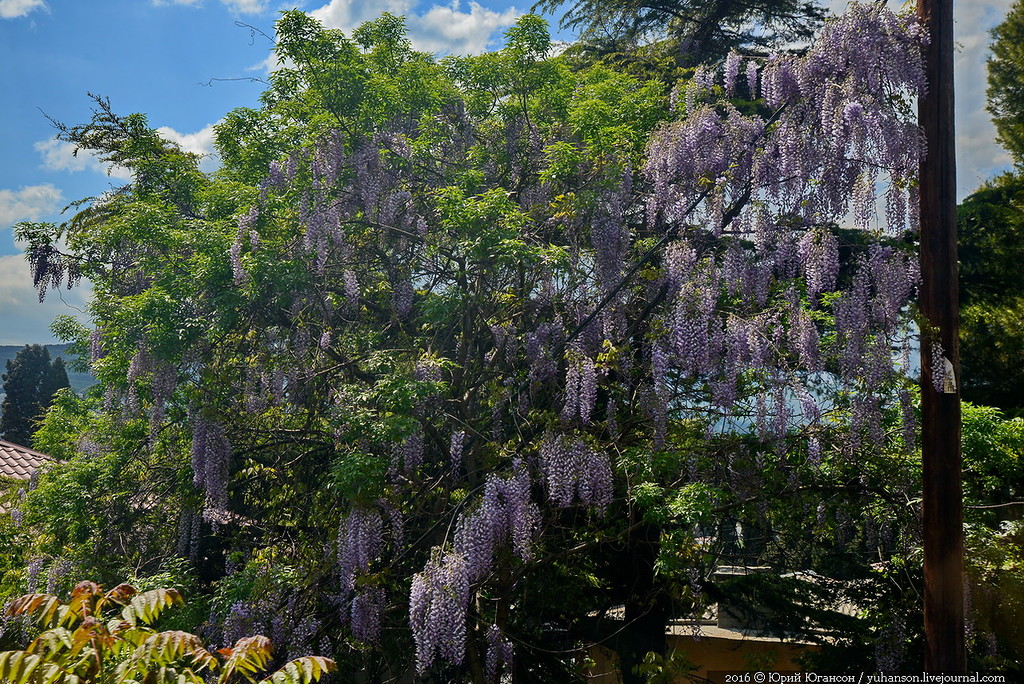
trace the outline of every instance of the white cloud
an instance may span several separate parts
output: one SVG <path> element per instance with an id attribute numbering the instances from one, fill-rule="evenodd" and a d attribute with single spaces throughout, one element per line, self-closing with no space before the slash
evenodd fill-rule
<path id="1" fill-rule="evenodd" d="M 45 9 L 46 7 L 44 0 L 0 0 L 0 17 L 5 19 L 22 17 L 27 15 L 35 9 Z"/>
<path id="2" fill-rule="evenodd" d="M 488 9 L 475 2 L 469 2 L 469 12 L 462 11 L 459 0 L 454 0 L 448 5 L 434 5 L 424 14 L 413 14 L 414 0 L 332 0 L 309 14 L 329 28 L 337 28 L 349 33 L 361 23 L 374 19 L 384 12 L 405 16 L 410 39 L 415 49 L 429 52 L 466 54 L 484 52 L 492 42 L 491 37 L 496 30 L 512 25 L 522 13 L 513 7 L 501 12 Z"/>
<path id="3" fill-rule="evenodd" d="M 958 198 L 962 198 L 977 189 L 981 182 L 1006 169 L 1010 163 L 1009 155 L 994 141 L 995 129 L 986 110 L 987 69 L 985 63 L 990 54 L 991 29 L 1003 20 L 1011 4 L 1011 0 L 962 0 L 954 6 L 955 18 L 954 35 L 958 48 L 955 58 L 955 105 L 956 113 Z"/>
<path id="4" fill-rule="evenodd" d="M 426 14 L 416 18 L 412 25 L 414 43 L 418 43 L 416 48 L 430 52 L 449 52 L 461 54 L 485 52 L 491 42 L 490 37 L 496 30 L 510 26 L 523 14 L 516 9 L 511 8 L 499 13 L 483 7 L 475 2 L 470 2 L 470 13 L 461 12 L 458 0 L 453 0 L 449 6 L 433 6 Z"/>
<path id="5" fill-rule="evenodd" d="M 75 151 L 75 144 L 61 141 L 55 137 L 48 140 L 36 142 L 34 147 L 42 155 L 44 167 L 50 170 L 79 171 L 83 170 L 90 166 L 90 163 L 99 164 L 98 160 L 86 154 L 77 155 Z"/>
<path id="6" fill-rule="evenodd" d="M 217 165 L 214 143 L 215 139 L 214 124 L 208 124 L 197 132 L 183 134 L 170 127 L 164 126 L 157 129 L 158 133 L 164 138 L 176 143 L 185 151 L 194 153 L 204 157 L 199 166 L 205 171 L 213 171 Z"/>
<path id="7" fill-rule="evenodd" d="M 267 4 L 266 0 L 222 0 L 220 1 L 232 11 L 245 14 L 257 14 L 262 12 L 267 8 Z M 158 6 L 169 5 L 201 6 L 203 0 L 152 0 L 154 5 Z"/>
<path id="8" fill-rule="evenodd" d="M 103 162 L 91 151 L 80 149 L 76 152 L 76 146 L 72 143 L 52 138 L 35 143 L 35 148 L 41 155 L 43 168 L 54 171 L 77 172 L 87 170 L 101 173 L 120 180 L 129 181 L 133 179 L 132 171 L 124 167 Z M 165 126 L 157 129 L 158 133 L 166 139 L 176 143 L 185 150 L 204 156 L 199 167 L 205 171 L 216 170 L 218 164 L 214 151 L 214 124 L 209 124 L 199 130 L 189 133 L 181 133 L 170 127 Z"/>
<path id="9" fill-rule="evenodd" d="M 26 220 L 37 220 L 45 215 L 56 211 L 63 200 L 62 192 L 51 184 L 44 184 L 24 187 L 17 191 L 5 189 L 0 189 L 0 228 L 6 228 L 19 221 Z"/>
<path id="10" fill-rule="evenodd" d="M 55 340 L 49 330 L 50 324 L 57 315 L 74 315 L 84 322 L 86 318 L 84 311 L 86 303 L 91 296 L 91 288 L 84 282 L 73 290 L 50 290 L 43 304 L 38 301 L 38 293 L 32 282 L 27 261 L 20 255 L 1 255 L 0 260 L 0 319 L 5 323 L 0 330 L 0 344 L 48 343 Z"/>
<path id="11" fill-rule="evenodd" d="M 89 169 L 122 180 L 131 180 L 133 176 L 130 170 L 120 166 L 104 163 L 89 151 L 81 150 L 76 154 L 76 146 L 72 143 L 53 138 L 37 142 L 34 146 L 42 157 L 43 167 L 49 170 L 58 171 L 76 172 Z"/>
<path id="12" fill-rule="evenodd" d="M 266 9 L 266 3 L 262 0 L 224 0 L 224 4 L 228 6 L 231 10 L 241 13 L 255 14 L 262 12 Z"/>
<path id="13" fill-rule="evenodd" d="M 198 131 L 191 133 L 181 133 L 168 126 L 159 127 L 157 131 L 162 137 L 178 144 L 184 151 L 202 155 L 211 154 L 214 150 L 214 124 L 209 124 Z"/>
<path id="14" fill-rule="evenodd" d="M 375 18 L 386 12 L 397 15 L 408 15 L 416 3 L 415 0 L 330 0 L 327 4 L 308 13 L 329 28 L 338 28 L 350 35 L 353 28 L 364 22 Z"/>
<path id="15" fill-rule="evenodd" d="M 278 55 L 272 50 L 264 60 L 257 64 L 247 67 L 247 71 L 270 73 L 282 68 L 292 68 L 293 64 L 282 64 Z"/>

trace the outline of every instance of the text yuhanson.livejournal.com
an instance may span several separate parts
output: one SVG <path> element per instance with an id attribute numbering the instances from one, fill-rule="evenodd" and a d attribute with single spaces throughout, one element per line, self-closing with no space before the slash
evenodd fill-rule
<path id="1" fill-rule="evenodd" d="M 963 674 L 941 674 L 923 673 L 905 674 L 857 673 L 835 674 L 830 673 L 753 671 L 745 672 L 724 671 L 720 672 L 708 672 L 709 680 L 726 684 L 901 684 L 932 684 L 989 683 L 996 684 L 1009 682 L 1006 675 L 975 672 Z"/>

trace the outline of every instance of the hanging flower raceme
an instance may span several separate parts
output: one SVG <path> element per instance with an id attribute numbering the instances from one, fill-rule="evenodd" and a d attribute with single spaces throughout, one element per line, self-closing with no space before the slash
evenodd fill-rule
<path id="1" fill-rule="evenodd" d="M 206 496 L 204 516 L 218 517 L 227 508 L 227 487 L 232 449 L 223 425 L 197 412 L 192 417 L 193 432 L 192 437 L 192 463 L 194 484 L 202 488 Z"/>
<path id="2" fill-rule="evenodd" d="M 383 521 L 379 511 L 375 508 L 368 508 L 354 506 L 342 520 L 338 534 L 338 552 L 339 574 L 343 591 L 350 592 L 355 588 L 356 577 L 369 571 L 372 563 L 379 559 L 384 547 L 383 532 Z"/>
<path id="3" fill-rule="evenodd" d="M 531 500 L 531 486 L 529 474 L 521 460 L 515 459 L 512 473 L 506 477 L 501 477 L 496 474 L 488 475 L 481 501 L 475 509 L 461 517 L 455 534 L 454 549 L 465 558 L 470 581 L 475 582 L 485 577 L 491 572 L 498 547 L 510 544 L 518 557 L 525 562 L 531 559 L 533 538 L 540 521 L 540 510 Z"/>
<path id="4" fill-rule="evenodd" d="M 438 657 L 457 665 L 461 664 L 465 656 L 465 644 L 467 633 L 467 612 L 470 594 L 469 570 L 466 561 L 461 554 L 435 547 L 423 571 L 413 576 L 410 594 L 410 623 L 416 648 L 417 671 L 423 675 Z"/>
<path id="5" fill-rule="evenodd" d="M 503 635 L 501 629 L 494 623 L 488 630 L 486 635 L 487 647 L 485 665 L 485 676 L 489 684 L 499 684 L 501 672 L 509 670 L 513 662 L 514 651 L 512 642 Z"/>
<path id="6" fill-rule="evenodd" d="M 595 404 L 597 392 L 597 371 L 593 360 L 578 350 L 570 355 L 567 366 L 565 386 L 565 399 L 562 415 L 563 420 L 570 422 L 578 422 L 584 425 L 589 423 Z"/>
<path id="7" fill-rule="evenodd" d="M 579 438 L 557 434 L 547 434 L 541 446 L 539 461 L 550 499 L 556 506 L 565 507 L 578 502 L 586 506 L 593 506 L 602 514 L 613 499 L 612 473 L 608 454 L 602 450 L 592 448 Z"/>
<path id="8" fill-rule="evenodd" d="M 374 642 L 378 639 L 386 597 L 384 589 L 378 585 L 373 573 L 377 570 L 385 551 L 385 530 L 395 547 L 401 543 L 403 522 L 399 512 L 382 500 L 375 506 L 353 506 L 340 523 L 337 539 L 337 551 L 342 607 L 342 621 L 347 622 L 354 636 L 362 642 Z"/>

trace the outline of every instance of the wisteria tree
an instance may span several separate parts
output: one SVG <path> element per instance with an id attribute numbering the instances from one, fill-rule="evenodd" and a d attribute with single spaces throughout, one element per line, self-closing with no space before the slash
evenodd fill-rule
<path id="1" fill-rule="evenodd" d="M 186 557 L 213 593 L 210 620 L 223 643 L 258 630 L 295 655 L 323 654 L 374 682 L 413 672 L 422 681 L 571 681 L 581 648 L 599 642 L 617 650 L 628 683 L 647 652 L 664 652 L 666 621 L 701 609 L 714 567 L 731 559 L 847 576 L 904 554 L 914 544 L 915 426 L 907 369 L 907 307 L 916 285 L 914 185 L 922 142 L 908 105 L 923 86 L 920 47 L 927 40 L 914 19 L 868 4 L 828 23 L 805 54 L 726 59 L 667 89 L 598 66 L 574 73 L 551 49 L 543 20 L 526 15 L 510 30 L 501 52 L 439 60 L 411 50 L 401 19 L 386 15 L 345 37 L 294 11 L 278 23 L 278 68 L 259 108 L 235 110 L 218 126 L 219 171 L 204 175 L 195 158 L 160 138 L 139 114 L 120 118 L 102 98 L 91 123 L 61 129 L 62 138 L 134 172 L 130 185 L 85 204 L 66 224 L 21 224 L 39 290 L 91 280 L 93 330 L 77 333 L 106 394 L 51 410 L 40 447 L 74 458 L 72 467 L 48 474 L 29 498 L 25 525 L 50 526 L 34 552 L 68 556 L 98 572 Z M 82 494 L 83 526 L 53 526 L 42 511 L 93 482 L 67 473 L 95 472 L 104 496 Z M 890 619 L 851 647 L 889 646 L 887 668 L 898 667 L 901 626 Z M 821 628 L 805 610 L 793 628 Z"/>

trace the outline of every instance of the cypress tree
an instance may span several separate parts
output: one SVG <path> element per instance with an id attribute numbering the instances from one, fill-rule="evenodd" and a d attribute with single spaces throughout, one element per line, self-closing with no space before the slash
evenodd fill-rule
<path id="1" fill-rule="evenodd" d="M 1024 36 L 1024 4 L 1018 1 L 1013 4 L 1005 20 L 992 31 L 991 56 L 988 62 L 988 103 L 987 107 L 997 131 L 997 140 L 1010 154 L 1019 169 L 1024 161 L 1024 52 L 1021 47 Z"/>
<path id="2" fill-rule="evenodd" d="M 614 49 L 643 44 L 651 40 L 667 39 L 673 45 L 678 66 L 692 67 L 722 59 L 732 48 L 744 51 L 765 51 L 791 42 L 809 40 L 825 16 L 825 9 L 814 0 L 536 0 L 532 10 L 553 13 L 568 4 L 560 22 L 561 27 L 580 31 L 582 44 L 600 52 Z"/>
<path id="3" fill-rule="evenodd" d="M 6 362 L 6 371 L 3 375 L 3 385 L 6 396 L 2 404 L 2 416 L 0 420 L 0 435 L 4 439 L 18 444 L 29 445 L 36 421 L 49 406 L 56 391 L 70 386 L 63 359 L 59 358 L 52 361 L 49 352 L 44 345 L 27 345 L 11 360 Z"/>

